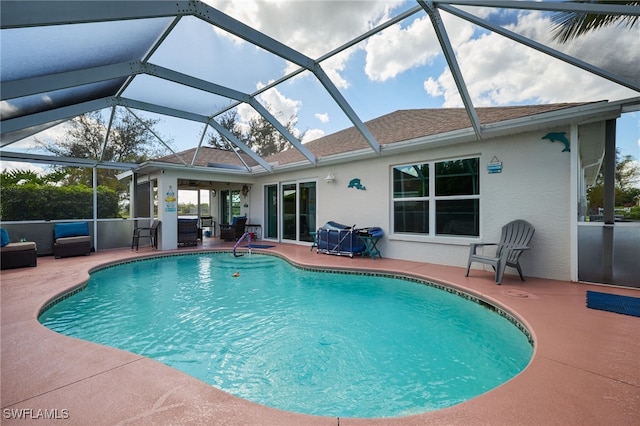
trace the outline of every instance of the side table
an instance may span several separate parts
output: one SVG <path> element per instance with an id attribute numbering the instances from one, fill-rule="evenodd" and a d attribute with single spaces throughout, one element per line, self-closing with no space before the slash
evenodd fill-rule
<path id="1" fill-rule="evenodd" d="M 364 242 L 365 246 L 365 250 L 362 254 L 362 257 L 367 256 L 371 256 L 372 260 L 376 258 L 376 256 L 382 258 L 381 254 L 378 248 L 377 249 L 377 244 L 381 237 L 379 236 L 367 236 L 359 235 L 360 239 Z"/>

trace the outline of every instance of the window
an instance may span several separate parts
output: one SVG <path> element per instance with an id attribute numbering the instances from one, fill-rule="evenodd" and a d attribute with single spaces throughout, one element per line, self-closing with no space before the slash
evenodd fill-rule
<path id="1" fill-rule="evenodd" d="M 479 236 L 479 158 L 462 159 L 393 167 L 393 233 L 439 235 Z"/>

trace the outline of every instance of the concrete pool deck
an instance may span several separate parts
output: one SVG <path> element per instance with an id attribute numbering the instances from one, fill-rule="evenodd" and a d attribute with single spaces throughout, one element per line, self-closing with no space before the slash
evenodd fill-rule
<path id="1" fill-rule="evenodd" d="M 411 275 L 456 287 L 502 306 L 526 325 L 535 339 L 535 350 L 531 363 L 521 374 L 499 387 L 464 403 L 438 411 L 407 417 L 387 419 L 359 419 L 309 416 L 281 411 L 239 399 L 160 363 L 131 353 L 60 335 L 40 325 L 36 316 L 46 303 L 80 285 L 88 278 L 88 271 L 94 267 L 132 258 L 175 252 L 157 252 L 145 247 L 136 253 L 127 249 L 103 251 L 88 256 L 57 259 L 50 257 L 38 258 L 38 267 L 6 270 L 0 274 L 1 328 L 1 424 L 138 425 L 160 424 L 209 425 L 476 425 L 637 425 L 640 417 L 640 318 L 585 308 L 585 292 L 590 290 L 640 297 L 640 290 L 531 278 L 522 283 L 514 274 L 506 276 L 501 287 L 494 285 L 492 271 L 473 270 L 467 279 L 462 268 L 399 260 L 339 257 L 311 252 L 308 245 L 276 244 L 273 248 L 253 251 L 277 253 L 298 264 L 318 267 L 377 270 Z M 177 253 L 216 248 L 231 249 L 232 243 L 213 246 L 176 250 Z"/>

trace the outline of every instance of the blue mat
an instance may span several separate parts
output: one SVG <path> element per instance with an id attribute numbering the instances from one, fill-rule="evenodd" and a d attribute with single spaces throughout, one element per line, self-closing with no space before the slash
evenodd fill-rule
<path id="1" fill-rule="evenodd" d="M 607 311 L 634 316 L 640 316 L 640 298 L 636 297 L 625 296 L 591 291 L 586 291 L 586 297 L 587 307 L 589 308 Z"/>
<path id="2" fill-rule="evenodd" d="M 253 244 L 253 243 L 250 245 L 245 245 L 242 247 L 247 248 L 270 248 L 275 247 L 274 245 L 258 244 Z"/>

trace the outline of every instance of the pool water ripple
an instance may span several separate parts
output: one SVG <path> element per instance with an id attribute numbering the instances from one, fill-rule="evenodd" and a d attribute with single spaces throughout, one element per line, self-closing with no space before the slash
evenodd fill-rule
<path id="1" fill-rule="evenodd" d="M 318 272 L 298 269 L 276 257 L 257 254 L 235 258 L 229 252 L 154 258 L 93 272 L 86 289 L 54 305 L 40 316 L 41 323 L 60 333 L 108 345 L 156 359 L 234 395 L 277 408 L 310 414 L 345 417 L 393 417 L 440 409 L 480 395 L 515 376 L 526 366 L 534 352 L 526 336 L 514 324 L 483 306 L 434 287 L 382 276 Z"/>

